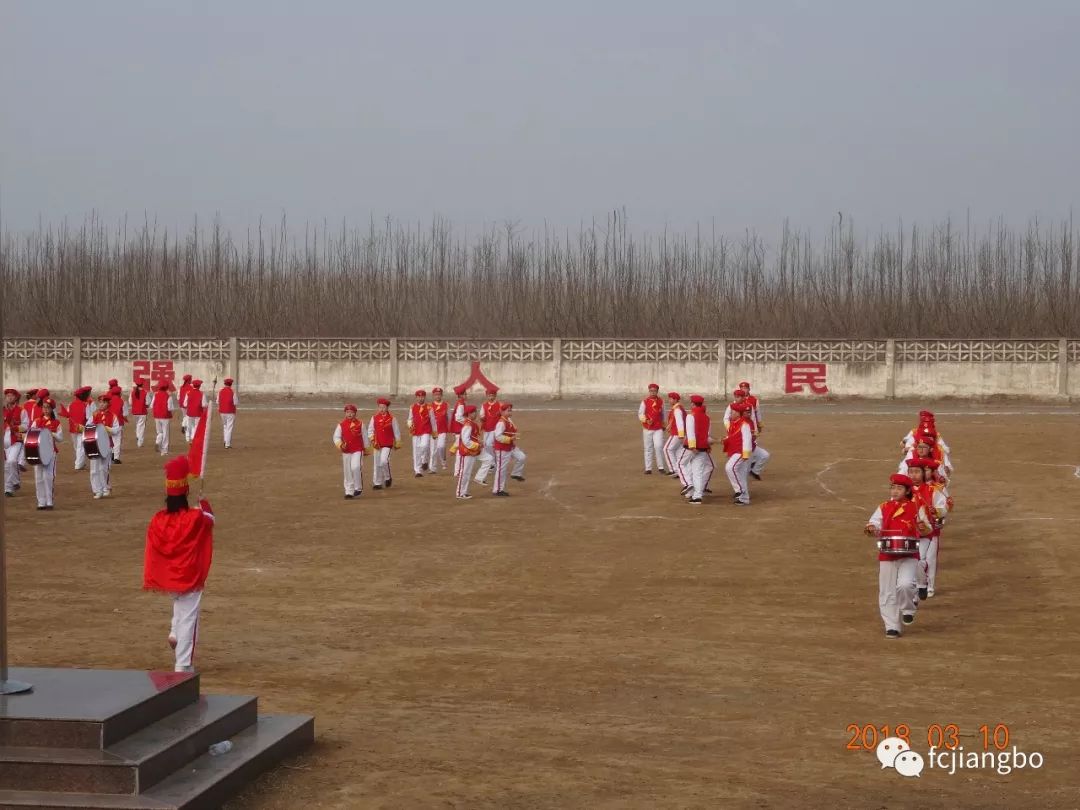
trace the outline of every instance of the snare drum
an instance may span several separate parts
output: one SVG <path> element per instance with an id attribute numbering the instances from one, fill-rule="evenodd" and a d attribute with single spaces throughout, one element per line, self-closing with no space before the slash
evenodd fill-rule
<path id="1" fill-rule="evenodd" d="M 110 447 L 106 429 L 103 424 L 87 425 L 82 439 L 86 456 L 92 459 L 99 459 L 108 456 Z"/>
<path id="2" fill-rule="evenodd" d="M 878 539 L 878 548 L 880 553 L 899 558 L 906 557 L 918 557 L 919 551 L 918 538 L 909 536 L 883 536 Z"/>
<path id="3" fill-rule="evenodd" d="M 55 448 L 52 434 L 45 428 L 33 428 L 27 432 L 24 445 L 27 464 L 36 466 L 41 465 L 47 466 L 53 461 L 55 454 Z"/>

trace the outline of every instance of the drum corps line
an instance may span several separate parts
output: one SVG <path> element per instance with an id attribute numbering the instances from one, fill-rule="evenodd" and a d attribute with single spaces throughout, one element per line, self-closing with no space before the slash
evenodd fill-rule
<path id="1" fill-rule="evenodd" d="M 91 386 L 76 388 L 68 405 L 59 405 L 47 388 L 32 388 L 25 393 L 25 402 L 17 389 L 4 390 L 3 431 L 4 455 L 4 491 L 6 497 L 15 497 L 22 485 L 22 475 L 33 467 L 38 510 L 54 510 L 54 483 L 63 445 L 69 436 L 73 447 L 73 467 L 75 471 L 89 470 L 90 489 L 94 500 L 110 497 L 114 483 L 114 465 L 122 465 L 125 446 L 125 425 L 133 423 L 136 448 L 145 445 L 147 418 L 153 418 L 156 450 L 162 457 L 169 453 L 171 429 L 175 413 L 179 410 L 185 439 L 190 442 L 199 419 L 209 403 L 209 396 L 202 389 L 202 381 L 185 374 L 178 393 L 170 382 L 160 382 L 151 393 L 148 380 L 138 378 L 126 398 L 117 379 L 110 379 L 102 392 L 95 396 Z M 230 377 L 216 396 L 222 423 L 222 435 L 225 448 L 231 448 L 239 399 Z"/>

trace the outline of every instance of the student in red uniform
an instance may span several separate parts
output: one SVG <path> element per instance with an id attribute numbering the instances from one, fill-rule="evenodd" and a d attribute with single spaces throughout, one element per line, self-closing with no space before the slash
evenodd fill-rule
<path id="1" fill-rule="evenodd" d="M 207 395 L 201 390 L 202 380 L 196 379 L 191 382 L 191 386 L 187 392 L 184 412 L 187 418 L 187 424 L 185 438 L 189 443 L 193 440 L 195 432 L 201 417 L 208 404 Z"/>
<path id="2" fill-rule="evenodd" d="M 501 415 L 493 431 L 493 447 L 495 458 L 495 476 L 492 493 L 497 496 L 509 496 L 506 490 L 507 476 L 521 482 L 525 480 L 523 475 L 526 455 L 517 445 L 518 431 L 512 419 L 513 404 L 505 401 L 501 406 Z"/>
<path id="3" fill-rule="evenodd" d="M 145 545 L 143 589 L 166 593 L 172 598 L 173 610 L 167 644 L 175 650 L 175 672 L 193 672 L 202 595 L 212 562 L 214 516 L 210 503 L 203 498 L 196 509 L 189 507 L 188 500 L 190 470 L 187 456 L 178 456 L 165 465 L 165 507 L 154 515 L 148 526 Z"/>
<path id="4" fill-rule="evenodd" d="M 919 538 L 919 564 L 917 570 L 918 596 L 921 601 L 934 596 L 936 581 L 938 552 L 942 525 L 949 510 L 948 499 L 941 484 L 933 482 L 934 472 L 939 466 L 938 462 L 931 458 L 913 457 L 907 460 L 908 475 L 913 481 L 913 500 L 924 509 L 932 527 L 930 534 Z"/>
<path id="5" fill-rule="evenodd" d="M 663 434 L 665 414 L 663 400 L 658 396 L 659 385 L 651 382 L 648 387 L 648 394 L 639 405 L 638 418 L 642 426 L 645 474 L 651 476 L 654 460 L 659 472 L 664 473 Z"/>
<path id="6" fill-rule="evenodd" d="M 391 402 L 388 398 L 378 398 L 377 403 L 377 411 L 368 423 L 368 436 L 369 444 L 373 449 L 373 489 L 380 490 L 385 486 L 388 490 L 392 485 L 392 473 L 390 463 L 391 450 L 401 449 L 400 431 L 397 419 L 389 410 Z"/>
<path id="7" fill-rule="evenodd" d="M 8 430 L 9 440 L 5 449 L 5 493 L 6 497 L 12 497 L 17 490 L 21 488 L 21 479 L 20 458 L 22 454 L 24 436 L 30 424 L 26 410 L 19 404 L 20 394 L 16 389 L 5 389 L 5 404 L 3 416 L 4 426 Z"/>
<path id="8" fill-rule="evenodd" d="M 170 384 L 164 381 L 158 384 L 158 389 L 153 396 L 151 404 L 151 411 L 155 424 L 155 444 L 158 451 L 164 457 L 169 451 L 172 412 L 178 406 L 170 390 Z"/>
<path id="9" fill-rule="evenodd" d="M 40 441 L 52 443 L 51 460 L 34 465 L 35 483 L 38 510 L 52 510 L 54 506 L 54 486 L 58 455 L 57 444 L 63 440 L 63 432 L 61 423 L 55 414 L 56 401 L 48 397 L 42 401 L 42 413 L 30 423 L 30 427 L 42 430 L 46 434 L 40 437 Z"/>
<path id="10" fill-rule="evenodd" d="M 746 402 L 750 406 L 750 410 L 747 416 L 754 427 L 754 431 L 755 439 L 763 430 L 763 418 L 762 409 L 759 399 L 751 393 L 751 388 L 750 383 L 746 381 L 739 382 L 739 387 L 745 392 Z"/>
<path id="11" fill-rule="evenodd" d="M 113 449 L 113 463 L 121 464 L 121 453 L 123 441 L 123 428 L 126 423 L 126 417 L 130 412 L 123 398 L 121 386 L 111 385 L 109 391 L 111 397 L 109 404 L 110 410 L 117 418 L 120 429 L 115 438 Z"/>
<path id="12" fill-rule="evenodd" d="M 744 401 L 732 403 L 731 408 L 736 417 L 729 426 L 727 435 L 723 443 L 723 449 L 727 457 L 725 472 L 734 492 L 734 502 L 738 505 L 750 505 L 749 482 L 750 459 L 753 453 L 753 435 L 751 423 L 747 415 L 751 407 Z"/>
<path id="13" fill-rule="evenodd" d="M 148 403 L 149 393 L 147 387 L 148 383 L 145 379 L 141 378 L 135 380 L 129 396 L 129 411 L 135 424 L 136 447 L 141 448 L 144 443 L 146 422 L 148 414 Z"/>
<path id="14" fill-rule="evenodd" d="M 917 568 L 919 559 L 918 538 L 930 534 L 931 528 L 924 509 L 913 500 L 913 480 L 908 475 L 894 474 L 890 477 L 890 499 L 879 505 L 870 518 L 864 530 L 867 535 L 879 538 L 879 610 L 888 638 L 900 638 L 902 624 L 911 624 L 914 620 L 917 607 Z"/>
<path id="15" fill-rule="evenodd" d="M 480 422 L 483 433 L 482 449 L 479 457 L 480 467 L 474 480 L 481 485 L 486 485 L 486 477 L 494 465 L 495 459 L 493 447 L 495 427 L 501 415 L 501 404 L 497 399 L 499 388 L 492 386 L 486 389 L 486 398 L 480 409 Z"/>
<path id="16" fill-rule="evenodd" d="M 678 477 L 683 487 L 689 486 L 691 482 L 684 476 L 681 463 L 685 448 L 685 410 L 681 403 L 681 395 L 676 392 L 669 392 L 668 397 L 670 404 L 667 420 L 668 437 L 663 447 L 664 462 L 671 476 Z"/>
<path id="17" fill-rule="evenodd" d="M 465 420 L 465 410 L 467 406 L 467 397 L 468 391 L 467 387 L 463 385 L 459 385 L 453 389 L 458 398 L 456 402 L 450 422 L 450 428 L 455 437 L 459 435 Z M 456 476 L 461 465 L 462 456 L 457 453 L 453 453 L 454 459 L 454 474 Z M 479 441 L 479 434 L 477 433 L 473 438 Z M 474 406 L 473 411 L 475 415 L 475 407 Z"/>
<path id="18" fill-rule="evenodd" d="M 110 472 L 112 464 L 112 452 L 113 442 L 121 430 L 117 415 L 110 409 L 111 394 L 103 393 L 97 398 L 96 409 L 89 417 L 86 429 L 96 429 L 98 425 L 104 425 L 107 441 L 99 444 L 100 458 L 90 458 L 90 485 L 95 499 L 107 497 L 111 494 L 111 481 Z"/>
<path id="19" fill-rule="evenodd" d="M 435 427 L 435 420 L 430 406 L 426 401 L 426 391 L 422 389 L 415 390 L 416 402 L 412 404 L 407 421 L 407 426 L 411 434 L 414 473 L 415 477 L 422 477 L 423 473 L 429 469 L 429 460 L 431 452 L 431 440 Z"/>
<path id="20" fill-rule="evenodd" d="M 455 463 L 456 491 L 456 498 L 461 499 L 470 499 L 473 497 L 468 492 L 471 480 L 472 468 L 481 449 L 480 432 L 480 425 L 475 421 L 476 405 L 464 404 L 461 409 L 461 417 L 459 429 L 451 450 L 460 463 Z"/>
<path id="21" fill-rule="evenodd" d="M 234 378 L 225 378 L 223 387 L 218 394 L 218 408 L 222 423 L 223 442 L 226 449 L 231 448 L 237 409 L 239 402 L 237 393 L 233 387 L 234 383 Z"/>
<path id="22" fill-rule="evenodd" d="M 352 499 L 361 495 L 363 490 L 362 461 L 368 449 L 365 426 L 361 420 L 357 418 L 357 405 L 347 404 L 344 408 L 344 419 L 336 426 L 333 436 L 333 443 L 342 452 L 345 498 Z"/>
<path id="23" fill-rule="evenodd" d="M 86 468 L 87 462 L 82 439 L 90 407 L 90 398 L 92 390 L 90 386 L 83 386 L 73 391 L 73 399 L 68 408 L 68 431 L 74 446 L 74 469 L 78 471 Z"/>
<path id="24" fill-rule="evenodd" d="M 710 434 L 711 426 L 703 396 L 693 395 L 691 399 L 692 409 L 686 416 L 685 426 L 686 432 L 686 447 L 683 456 L 683 467 L 682 474 L 690 481 L 690 491 L 685 493 L 689 498 L 689 504 L 700 505 L 703 501 L 703 496 L 706 491 L 714 469 L 711 453 L 712 438 Z"/>
<path id="25" fill-rule="evenodd" d="M 448 404 L 443 398 L 443 389 L 435 386 L 432 390 L 433 401 L 430 405 L 434 421 L 434 431 L 432 435 L 429 463 L 429 471 L 434 473 L 447 468 L 446 452 L 447 444 L 447 436 L 450 431 L 450 416 Z"/>
<path id="26" fill-rule="evenodd" d="M 41 400 L 49 396 L 49 391 L 46 389 L 32 388 L 27 390 L 26 395 L 26 400 L 21 406 L 26 416 L 27 426 L 42 415 Z M 27 472 L 27 465 L 25 453 L 25 443 L 20 445 L 20 452 L 18 461 L 20 472 Z"/>

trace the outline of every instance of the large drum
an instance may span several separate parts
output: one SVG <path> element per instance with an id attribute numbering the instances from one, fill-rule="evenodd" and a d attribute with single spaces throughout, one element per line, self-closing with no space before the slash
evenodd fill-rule
<path id="1" fill-rule="evenodd" d="M 883 534 L 878 540 L 878 548 L 881 553 L 895 558 L 918 557 L 919 552 L 918 537 L 889 534 Z"/>
<path id="2" fill-rule="evenodd" d="M 55 445 L 52 435 L 47 429 L 39 428 L 33 428 L 27 432 L 24 445 L 27 464 L 48 466 L 55 458 Z"/>
<path id="3" fill-rule="evenodd" d="M 103 424 L 86 425 L 82 439 L 86 456 L 92 459 L 109 458 L 111 454 L 107 430 Z"/>

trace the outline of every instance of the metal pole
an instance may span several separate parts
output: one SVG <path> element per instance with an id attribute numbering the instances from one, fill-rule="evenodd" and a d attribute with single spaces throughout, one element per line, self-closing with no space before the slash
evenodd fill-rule
<path id="1" fill-rule="evenodd" d="M 32 685 L 8 679 L 7 639 L 7 580 L 5 530 L 6 526 L 4 499 L 0 498 L 0 695 L 16 694 L 32 690 Z M 4 347 L 0 340 L 0 391 L 3 387 Z"/>

